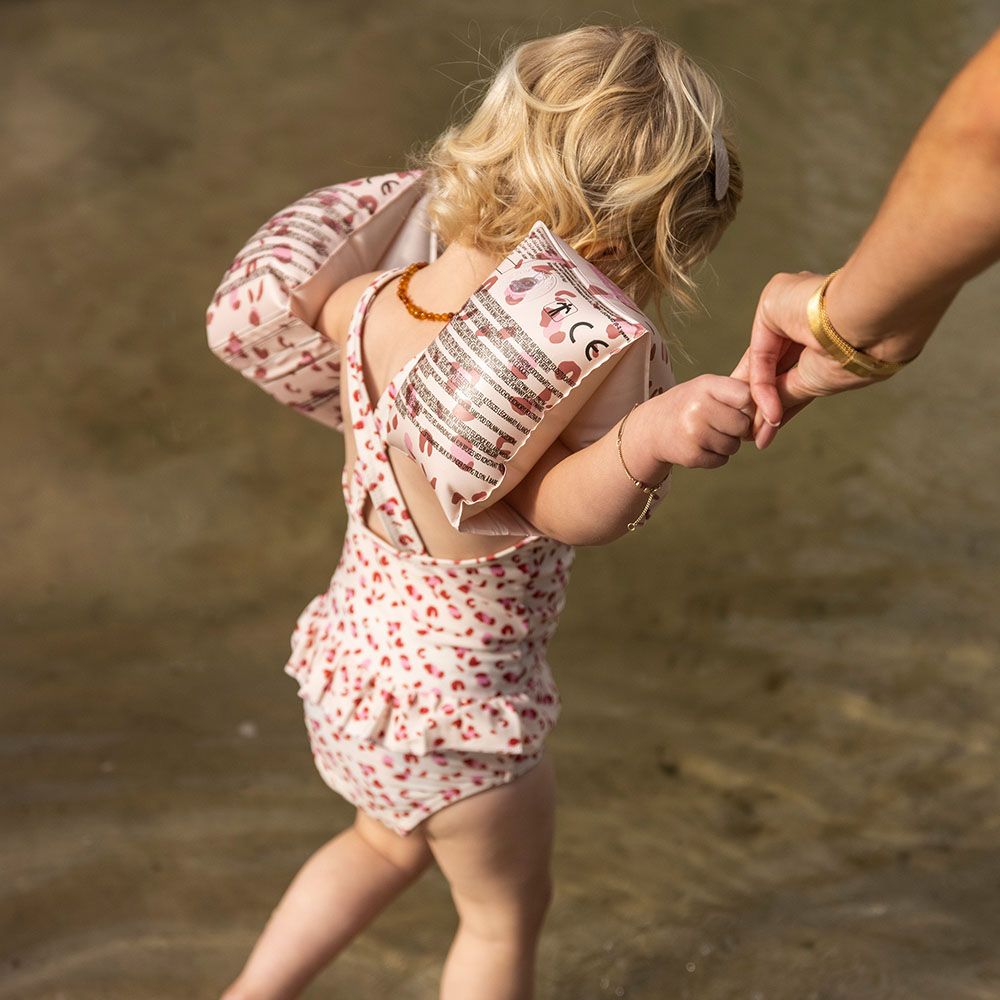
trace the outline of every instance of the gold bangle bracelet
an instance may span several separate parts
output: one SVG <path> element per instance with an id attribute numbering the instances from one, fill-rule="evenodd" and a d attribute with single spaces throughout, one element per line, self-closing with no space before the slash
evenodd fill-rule
<path id="1" fill-rule="evenodd" d="M 622 451 L 622 437 L 625 423 L 632 411 L 639 405 L 638 400 L 620 421 L 617 438 L 619 456 L 623 467 L 634 485 L 645 492 L 647 497 L 645 505 L 642 511 L 634 521 L 627 523 L 628 530 L 633 531 L 642 524 L 650 507 L 654 500 L 659 500 L 661 496 L 655 491 L 669 478 L 670 472 L 655 487 L 646 484 L 635 478 L 628 469 L 625 463 Z"/>
<path id="2" fill-rule="evenodd" d="M 823 349 L 847 370 L 862 377 L 878 379 L 885 379 L 895 374 L 914 359 L 912 358 L 900 361 L 887 361 L 873 357 L 850 344 L 839 334 L 830 321 L 825 309 L 825 293 L 833 277 L 840 272 L 839 268 L 829 274 L 808 301 L 807 314 L 810 330 Z"/>

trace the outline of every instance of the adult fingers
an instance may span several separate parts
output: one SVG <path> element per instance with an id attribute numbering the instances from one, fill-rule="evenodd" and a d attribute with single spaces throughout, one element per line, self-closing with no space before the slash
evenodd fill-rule
<path id="1" fill-rule="evenodd" d="M 758 306 L 751 329 L 751 341 L 746 355 L 748 380 L 753 399 L 765 420 L 774 426 L 780 422 L 783 410 L 775 384 L 778 366 L 784 350 L 784 339 L 778 331 L 769 327 L 764 318 L 763 311 L 765 289 Z"/>
<path id="2" fill-rule="evenodd" d="M 777 382 L 779 374 L 795 365 L 803 349 L 814 349 L 817 345 L 808 323 L 808 301 L 824 277 L 806 271 L 795 274 L 777 274 L 769 281 L 761 294 L 751 332 L 749 367 L 749 379 L 754 400 L 770 424 L 780 423 L 783 406 Z"/>
<path id="3" fill-rule="evenodd" d="M 813 399 L 822 394 L 811 382 L 810 376 L 804 375 L 804 369 L 808 370 L 811 351 L 804 351 L 799 360 L 806 359 L 804 365 L 796 365 L 776 376 L 775 387 L 782 407 L 783 417 L 777 426 L 768 423 L 759 415 L 754 421 L 753 436 L 757 450 L 764 450 L 772 443 L 777 434 L 779 427 L 785 426 L 789 420 Z"/>
<path id="4" fill-rule="evenodd" d="M 761 451 L 769 447 L 778 433 L 779 427 L 768 424 L 761 419 L 760 426 L 754 431 L 754 440 L 756 448 Z"/>
<path id="5" fill-rule="evenodd" d="M 777 376 L 775 386 L 783 408 L 783 416 L 780 426 L 784 425 L 814 399 L 841 391 L 841 387 L 867 383 L 845 372 L 840 365 L 819 350 L 807 349 L 801 355 L 798 364 Z M 757 419 L 754 429 L 754 441 L 758 450 L 763 450 L 771 444 L 779 430 Z"/>
<path id="6" fill-rule="evenodd" d="M 796 405 L 788 407 L 784 410 L 782 421 L 779 427 L 774 427 L 761 421 L 756 425 L 751 433 L 757 450 L 763 450 L 771 444 L 778 433 L 792 418 L 813 400 L 809 399 Z"/>
<path id="7" fill-rule="evenodd" d="M 748 346 L 736 367 L 729 377 L 748 383 L 749 377 L 749 346 Z M 751 421 L 751 425 L 745 433 L 745 439 L 750 440 L 753 435 L 752 424 L 757 420 L 758 409 L 752 395 L 748 404 L 740 407 L 741 412 L 745 414 Z"/>

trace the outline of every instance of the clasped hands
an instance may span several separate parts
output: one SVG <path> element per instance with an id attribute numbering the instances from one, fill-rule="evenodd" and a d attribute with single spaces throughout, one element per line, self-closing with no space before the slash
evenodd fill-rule
<path id="1" fill-rule="evenodd" d="M 663 395 L 662 404 L 675 432 L 659 442 L 659 460 L 693 468 L 716 468 L 726 463 L 745 441 L 753 440 L 759 450 L 768 447 L 780 429 L 815 398 L 865 386 L 875 380 L 850 373 L 822 349 L 811 332 L 807 316 L 807 303 L 825 276 L 808 272 L 775 275 L 762 291 L 754 318 L 749 345 L 730 376 L 703 375 L 682 383 Z"/>

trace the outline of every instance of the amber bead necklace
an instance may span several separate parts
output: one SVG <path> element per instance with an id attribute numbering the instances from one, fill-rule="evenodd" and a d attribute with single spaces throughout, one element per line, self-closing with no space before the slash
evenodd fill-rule
<path id="1" fill-rule="evenodd" d="M 442 322 L 450 320 L 455 316 L 455 312 L 446 312 L 440 313 L 427 311 L 416 305 L 408 294 L 408 285 L 413 274 L 419 269 L 428 265 L 429 261 L 420 261 L 407 266 L 403 272 L 397 290 L 397 295 L 404 304 L 411 315 L 418 319 L 432 320 Z"/>

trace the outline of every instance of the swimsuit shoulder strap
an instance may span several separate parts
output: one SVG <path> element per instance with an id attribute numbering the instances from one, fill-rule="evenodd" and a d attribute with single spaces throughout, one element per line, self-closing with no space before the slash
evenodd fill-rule
<path id="1" fill-rule="evenodd" d="M 379 273 L 368 286 L 357 304 L 347 332 L 345 359 L 349 405 L 357 457 L 350 479 L 348 493 L 350 513 L 360 521 L 363 515 L 365 498 L 369 495 L 393 544 L 402 551 L 424 554 L 427 550 L 411 517 L 389 459 L 381 425 L 370 399 L 364 380 L 361 340 L 365 322 L 370 305 L 378 291 L 405 268 L 397 267 Z"/>

